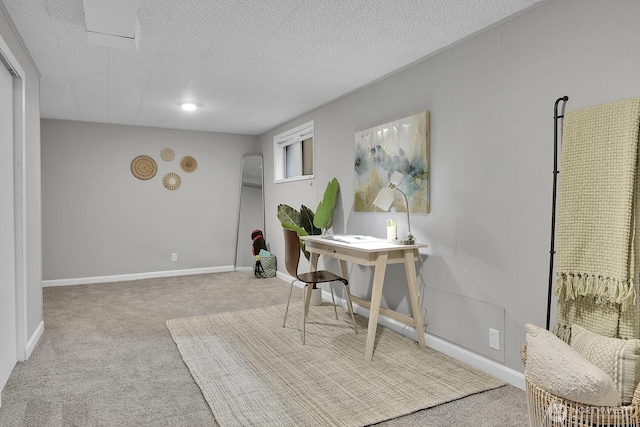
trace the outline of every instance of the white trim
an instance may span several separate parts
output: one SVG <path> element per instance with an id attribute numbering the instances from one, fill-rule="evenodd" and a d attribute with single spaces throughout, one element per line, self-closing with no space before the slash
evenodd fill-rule
<path id="1" fill-rule="evenodd" d="M 315 144 L 314 121 L 310 121 L 301 125 L 278 134 L 273 137 L 274 161 L 274 183 L 281 183 L 309 179 L 313 179 L 315 174 Z M 313 173 L 309 175 L 303 175 L 286 178 L 286 158 L 285 151 L 286 147 L 294 143 L 303 141 L 310 138 L 313 139 L 312 152 L 313 150 Z"/>
<path id="2" fill-rule="evenodd" d="M 108 283 L 112 282 L 131 281 L 143 279 L 180 276 L 224 272 L 229 272 L 234 271 L 233 265 L 227 266 L 213 267 L 189 269 L 139 273 L 108 276 L 99 276 L 80 278 L 45 280 L 42 281 L 42 287 L 64 286 L 87 284 Z"/>
<path id="3" fill-rule="evenodd" d="M 288 178 L 284 178 L 277 181 L 277 183 L 282 183 L 298 181 L 307 180 L 312 180 L 314 179 L 314 175 L 300 175 L 302 176 L 297 176 Z"/>
<path id="4" fill-rule="evenodd" d="M 33 334 L 27 342 L 26 348 L 25 353 L 26 351 L 26 359 L 29 359 L 31 355 L 39 341 L 44 331 L 44 323 L 42 320 Z"/>
<path id="5" fill-rule="evenodd" d="M 523 390 L 525 389 L 525 385 L 524 374 L 507 367 L 500 363 L 485 357 L 465 348 L 452 343 L 429 333 L 425 333 L 425 342 L 428 347 L 473 367 Z M 416 336 L 415 329 L 387 317 L 379 315 L 379 324 L 415 340 Z M 354 303 L 354 312 L 364 316 L 369 310 Z"/>
<path id="6" fill-rule="evenodd" d="M 278 134 L 274 136 L 274 142 L 278 144 L 282 144 L 289 141 L 293 140 L 297 140 L 301 141 L 313 135 L 314 120 L 308 122 L 294 128 Z"/>
<path id="7" fill-rule="evenodd" d="M 28 322 L 27 315 L 27 275 L 26 214 L 26 170 L 25 166 L 26 152 L 26 73 L 1 35 L 0 38 L 0 54 L 14 76 L 14 133 L 13 137 L 14 165 L 19 164 L 20 170 L 14 169 L 14 223 L 15 231 L 14 236 L 16 261 L 15 268 L 16 314 L 16 336 L 17 360 L 22 361 L 27 359 L 27 328 Z"/>
<path id="8" fill-rule="evenodd" d="M 17 326 L 18 340 L 17 345 L 19 350 L 18 361 L 28 360 L 28 308 L 27 283 L 29 275 L 27 264 L 28 255 L 27 250 L 27 222 L 26 218 L 27 206 L 27 192 L 26 188 L 27 176 L 26 165 L 27 161 L 26 146 L 26 80 L 24 72 L 20 67 L 14 65 L 17 76 L 14 81 L 21 80 L 20 87 L 21 99 L 13 102 L 20 104 L 14 107 L 19 111 L 19 119 L 14 114 L 14 121 L 21 120 L 15 127 L 15 137 L 14 149 L 20 158 L 16 171 L 19 175 L 14 183 L 17 191 L 14 192 L 15 205 L 14 209 L 16 232 L 16 270 Z M 39 312 L 42 320 L 42 305 Z"/>
<path id="9" fill-rule="evenodd" d="M 493 376 L 514 386 L 523 390 L 525 389 L 525 385 L 524 374 L 507 367 L 502 364 L 478 354 L 472 351 L 430 334 L 425 333 L 425 342 L 429 348 L 437 351 L 469 365 L 474 368 Z M 379 319 L 378 323 L 394 331 L 410 338 L 416 340 L 416 333 L 415 329 L 383 315 L 379 315 Z M 354 312 L 368 319 L 369 310 L 354 303 Z M 284 273 L 277 272 L 277 277 L 290 284 L 294 278 Z M 323 300 L 330 301 L 331 296 L 329 292 L 323 289 Z M 335 298 L 340 305 L 345 306 L 345 301 L 341 298 Z M 297 282 L 297 286 L 301 288 L 303 283 Z"/>

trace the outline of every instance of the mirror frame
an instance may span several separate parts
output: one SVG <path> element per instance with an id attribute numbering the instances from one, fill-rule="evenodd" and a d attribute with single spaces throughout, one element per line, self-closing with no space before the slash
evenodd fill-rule
<path id="1" fill-rule="evenodd" d="M 262 226 L 260 228 L 266 237 L 265 224 L 265 207 L 264 184 L 264 160 L 262 154 L 256 154 L 244 154 L 241 161 L 240 176 L 240 185 L 237 224 L 236 246 L 234 256 L 234 271 L 239 271 L 239 269 L 246 269 L 249 267 L 238 266 L 238 252 L 240 245 L 240 239 L 244 237 L 240 235 L 241 231 L 242 205 L 244 187 L 250 187 L 245 185 L 245 179 L 247 158 L 259 158 L 260 162 L 261 196 L 261 203 L 262 209 L 260 221 Z M 249 233 L 243 238 L 250 238 Z"/>

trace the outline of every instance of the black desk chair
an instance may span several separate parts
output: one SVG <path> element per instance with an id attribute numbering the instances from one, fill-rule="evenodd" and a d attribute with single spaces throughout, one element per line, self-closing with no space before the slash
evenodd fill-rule
<path id="1" fill-rule="evenodd" d="M 305 345 L 306 320 L 308 313 L 312 293 L 311 291 L 317 284 L 326 283 L 330 284 L 332 299 L 336 320 L 338 319 L 333 289 L 333 281 L 341 281 L 345 287 L 347 304 L 353 323 L 355 332 L 357 333 L 357 329 L 352 307 L 349 287 L 347 279 L 336 275 L 326 270 L 322 270 L 298 274 L 298 268 L 300 257 L 301 248 L 299 236 L 295 230 L 283 229 L 284 233 L 285 247 L 285 263 L 288 274 L 294 277 L 291 284 L 290 293 L 285 312 L 283 327 L 285 327 L 289 305 L 293 288 L 293 284 L 297 280 L 305 283 L 304 294 L 306 297 L 304 305 L 303 322 L 303 329 L 302 340 Z"/>

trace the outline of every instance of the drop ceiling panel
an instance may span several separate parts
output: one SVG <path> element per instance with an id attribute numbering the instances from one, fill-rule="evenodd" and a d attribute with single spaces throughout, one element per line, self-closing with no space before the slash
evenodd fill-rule
<path id="1" fill-rule="evenodd" d="M 183 90 L 183 86 L 178 85 L 164 84 L 157 85 L 149 83 L 146 87 L 144 94 L 141 98 L 138 113 L 137 111 L 134 124 L 144 126 L 156 126 L 161 127 L 162 119 L 163 121 L 169 109 L 176 107 Z"/>
<path id="2" fill-rule="evenodd" d="M 237 69 L 242 65 L 244 58 L 238 54 L 221 52 L 212 57 L 208 56 L 195 67 L 189 78 L 189 83 L 198 83 L 215 87 L 230 76 L 235 75 Z"/>
<path id="3" fill-rule="evenodd" d="M 85 121 L 91 121 L 95 122 L 100 117 L 109 117 L 108 100 L 108 82 L 102 79 L 98 76 L 85 75 L 72 77 L 72 81 L 74 81 L 73 90 L 78 111 L 78 120 Z"/>
<path id="4" fill-rule="evenodd" d="M 149 74 L 153 69 L 157 53 L 149 51 L 137 51 L 112 49 L 109 51 L 108 64 L 110 77 L 119 79 L 138 78 L 147 80 Z"/>
<path id="5" fill-rule="evenodd" d="M 156 52 L 162 49 L 170 39 L 170 35 L 167 34 L 166 27 L 170 19 L 172 11 L 175 5 L 174 2 L 150 0 L 141 0 L 138 14 L 138 18 L 142 28 L 140 40 L 139 52 L 142 51 Z"/>
<path id="6" fill-rule="evenodd" d="M 88 46 L 88 49 L 79 50 L 73 49 L 63 50 L 59 56 L 68 72 L 70 76 L 75 77 L 85 75 L 102 76 L 103 80 L 108 80 L 109 64 L 109 51 L 95 46 Z"/>
<path id="7" fill-rule="evenodd" d="M 142 28 L 138 52 L 87 45 L 83 0 L 1 0 L 41 73 L 41 117 L 189 129 L 258 134 L 365 85 L 518 12 L 547 0 L 401 0 L 392 2 L 387 0 L 139 0 L 137 18 Z M 202 106 L 201 110 L 190 116 L 177 108 L 186 97 Z"/>
<path id="8" fill-rule="evenodd" d="M 41 105 L 45 105 L 50 110 L 48 115 L 43 117 L 48 118 L 74 120 L 79 120 L 77 105 L 72 86 L 67 78 L 61 78 L 57 76 L 43 75 L 40 81 L 41 88 L 40 95 L 40 99 Z"/>

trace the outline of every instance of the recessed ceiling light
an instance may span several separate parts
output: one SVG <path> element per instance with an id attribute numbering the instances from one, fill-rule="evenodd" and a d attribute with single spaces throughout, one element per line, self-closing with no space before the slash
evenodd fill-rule
<path id="1" fill-rule="evenodd" d="M 183 103 L 181 106 L 182 109 L 186 111 L 193 111 L 197 109 L 197 108 L 196 104 L 190 103 Z"/>

